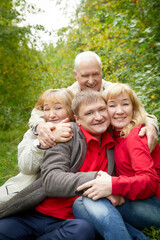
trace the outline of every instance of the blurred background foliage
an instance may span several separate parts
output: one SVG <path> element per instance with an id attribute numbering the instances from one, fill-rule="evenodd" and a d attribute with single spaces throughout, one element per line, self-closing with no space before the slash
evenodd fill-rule
<path id="1" fill-rule="evenodd" d="M 49 88 L 57 88 L 66 87 L 72 84 L 75 80 L 73 72 L 75 55 L 83 51 L 90 50 L 96 52 L 101 58 L 103 65 L 103 78 L 108 81 L 115 82 L 121 82 L 130 84 L 137 93 L 144 105 L 147 112 L 156 116 L 160 122 L 160 13 L 160 1 L 154 0 L 119 0 L 115 1 L 111 0 L 82 0 L 75 14 L 75 18 L 71 21 L 69 27 L 60 29 L 57 33 L 58 39 L 56 46 L 52 44 L 47 44 L 43 46 L 43 50 L 38 50 L 37 46 L 37 42 L 34 35 L 34 31 L 46 31 L 42 26 L 22 26 L 19 24 L 24 18 L 23 11 L 31 11 L 36 13 L 41 10 L 27 4 L 26 0 L 1 0 L 0 7 L 0 143 L 0 184 L 18 172 L 17 161 L 17 145 L 21 140 L 25 131 L 28 129 L 27 123 L 31 112 L 40 94 L 45 90 Z M 149 237 L 158 239 L 160 232 L 153 227 L 151 230 L 144 230 Z M 63 0 L 54 0 L 59 4 Z"/>

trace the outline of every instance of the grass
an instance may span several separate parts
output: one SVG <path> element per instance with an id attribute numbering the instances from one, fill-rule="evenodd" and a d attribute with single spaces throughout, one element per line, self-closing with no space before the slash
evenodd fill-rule
<path id="1" fill-rule="evenodd" d="M 0 130 L 0 185 L 1 185 L 9 178 L 15 175 L 19 172 L 18 168 L 17 151 L 17 147 L 19 143 L 22 139 L 24 134 L 28 128 L 27 123 L 22 126 L 19 126 L 15 128 L 7 130 Z M 145 228 L 143 231 L 146 235 L 148 237 L 154 239 L 160 240 L 160 228 L 158 229 L 154 228 L 156 227 L 152 227 L 149 229 Z"/>
<path id="2" fill-rule="evenodd" d="M 22 140 L 24 134 L 28 127 L 26 123 L 25 126 L 20 126 L 13 129 L 7 130 L 1 130 L 0 133 L 0 185 L 2 185 L 6 180 L 12 176 L 16 175 L 19 171 L 18 169 L 17 150 L 18 143 Z"/>
<path id="3" fill-rule="evenodd" d="M 156 228 L 152 226 L 150 229 L 145 228 L 143 231 L 144 234 L 149 238 L 153 239 L 160 240 L 160 228 Z"/>

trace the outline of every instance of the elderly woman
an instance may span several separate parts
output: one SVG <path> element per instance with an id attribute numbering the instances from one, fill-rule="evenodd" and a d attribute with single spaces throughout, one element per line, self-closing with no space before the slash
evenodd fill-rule
<path id="1" fill-rule="evenodd" d="M 0 204 L 4 203 L 14 196 L 20 191 L 33 182 L 37 177 L 40 170 L 40 166 L 42 162 L 44 154 L 46 150 L 46 146 L 39 143 L 38 136 L 34 134 L 30 128 L 24 135 L 23 140 L 19 143 L 18 148 L 18 162 L 20 173 L 16 176 L 11 178 L 0 187 Z M 44 117 L 47 124 L 52 128 L 53 137 L 55 143 L 58 141 L 68 141 L 72 137 L 70 124 L 63 122 L 63 120 L 68 119 L 68 121 L 73 121 L 74 119 L 73 113 L 71 109 L 72 102 L 73 98 L 73 94 L 67 89 L 49 89 L 42 93 L 37 102 L 35 106 L 36 111 Z"/>

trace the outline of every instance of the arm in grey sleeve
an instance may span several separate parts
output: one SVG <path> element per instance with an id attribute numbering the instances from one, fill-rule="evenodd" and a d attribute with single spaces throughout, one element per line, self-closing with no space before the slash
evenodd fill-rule
<path id="1" fill-rule="evenodd" d="M 43 164 L 42 162 L 41 170 L 43 181 L 43 185 L 47 196 L 63 197 L 67 197 L 76 196 L 75 192 L 77 188 L 77 187 L 86 182 L 92 180 L 96 178 L 97 172 L 72 172 L 71 169 L 72 167 L 75 163 L 71 161 L 72 155 L 72 151 L 74 151 L 77 159 L 78 152 L 76 153 L 73 140 L 70 141 L 66 143 L 59 143 L 55 146 L 54 147 L 47 150 L 45 154 Z"/>

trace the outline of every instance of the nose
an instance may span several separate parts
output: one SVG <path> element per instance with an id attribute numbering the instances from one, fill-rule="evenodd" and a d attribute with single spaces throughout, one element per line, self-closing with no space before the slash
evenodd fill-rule
<path id="1" fill-rule="evenodd" d="M 123 113 L 123 110 L 121 106 L 122 105 L 118 105 L 116 109 L 116 113 L 120 114 Z"/>
<path id="2" fill-rule="evenodd" d="M 102 116 L 97 110 L 95 113 L 95 119 L 98 120 L 102 120 L 103 117 Z"/>
<path id="3" fill-rule="evenodd" d="M 50 117 L 53 117 L 51 118 L 55 117 L 56 114 L 55 113 L 54 109 L 51 109 L 50 113 Z"/>
<path id="4" fill-rule="evenodd" d="M 88 79 L 88 82 L 91 86 L 94 82 L 94 80 L 92 75 L 90 75 Z"/>

